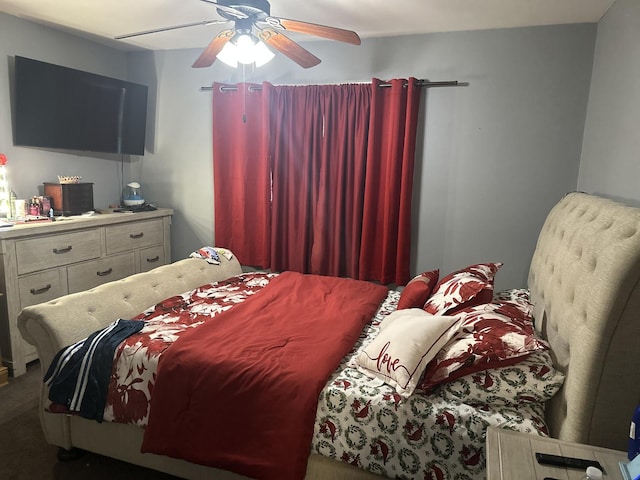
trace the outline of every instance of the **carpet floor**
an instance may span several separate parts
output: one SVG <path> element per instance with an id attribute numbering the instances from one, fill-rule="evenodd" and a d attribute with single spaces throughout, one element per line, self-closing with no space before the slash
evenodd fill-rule
<path id="1" fill-rule="evenodd" d="M 46 443 L 40 424 L 38 414 L 38 394 L 41 380 L 39 363 L 29 365 L 27 374 L 14 379 L 10 377 L 10 384 L 0 388 L 0 480 L 114 480 L 174 480 L 179 478 L 88 452 L 78 459 L 62 462 L 57 459 L 58 448 Z"/>

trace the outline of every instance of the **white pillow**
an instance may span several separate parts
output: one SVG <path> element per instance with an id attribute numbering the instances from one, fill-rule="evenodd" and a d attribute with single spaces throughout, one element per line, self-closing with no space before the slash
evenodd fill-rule
<path id="1" fill-rule="evenodd" d="M 461 320 L 460 316 L 434 316 L 418 308 L 393 311 L 381 324 L 379 334 L 368 346 L 361 351 L 355 359 L 355 367 L 369 377 L 378 378 L 396 389 L 399 394 L 405 397 L 410 396 L 416 387 L 425 368 L 443 346 L 457 333 Z"/>

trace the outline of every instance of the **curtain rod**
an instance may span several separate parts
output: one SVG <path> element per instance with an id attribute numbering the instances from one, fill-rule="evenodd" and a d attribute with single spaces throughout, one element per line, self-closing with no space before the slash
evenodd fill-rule
<path id="1" fill-rule="evenodd" d="M 418 86 L 430 88 L 431 87 L 438 87 L 461 86 L 466 86 L 469 84 L 465 82 L 453 81 L 442 81 L 432 82 L 425 80 L 419 80 L 417 83 Z M 221 91 L 233 91 L 237 90 L 237 86 L 220 86 Z M 251 91 L 257 91 L 262 90 L 262 86 L 251 86 L 250 84 L 249 89 Z M 213 86 L 206 87 L 201 87 L 201 91 L 213 90 Z M 383 87 L 389 87 L 392 85 L 389 83 L 382 83 L 378 86 Z"/>

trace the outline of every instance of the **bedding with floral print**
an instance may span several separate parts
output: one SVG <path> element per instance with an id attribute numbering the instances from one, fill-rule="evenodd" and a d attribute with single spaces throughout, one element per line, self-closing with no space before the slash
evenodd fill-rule
<path id="1" fill-rule="evenodd" d="M 484 263 L 471 265 L 453 272 L 442 278 L 434 288 L 431 295 L 424 305 L 424 310 L 433 315 L 452 315 L 465 308 L 487 303 L 492 300 L 494 279 L 496 273 L 501 267 L 503 263 Z"/>
<path id="2" fill-rule="evenodd" d="M 492 301 L 497 303 L 506 302 L 513 304 L 520 309 L 526 316 L 533 317 L 533 306 L 530 301 L 530 293 L 528 289 L 520 288 L 522 289 L 511 289 L 494 292 Z"/>
<path id="3" fill-rule="evenodd" d="M 476 372 L 442 384 L 436 388 L 438 395 L 446 400 L 471 404 L 484 404 L 512 406 L 538 402 L 543 403 L 551 399 L 563 385 L 565 375 L 554 367 L 549 351 L 539 351 L 534 353 L 513 365 Z"/>
<path id="4" fill-rule="evenodd" d="M 428 394 L 415 393 L 405 400 L 396 390 L 379 379 L 373 379 L 356 369 L 348 366 L 376 337 L 385 318 L 394 311 L 400 295 L 398 291 L 390 291 L 388 297 L 371 323 L 365 326 L 361 339 L 335 372 L 319 397 L 312 451 L 380 475 L 409 480 L 437 479 L 480 480 L 486 479 L 486 460 L 485 449 L 486 427 L 491 426 L 547 437 L 549 433 L 544 420 L 544 405 L 535 401 L 515 404 L 483 403 L 477 399 L 481 396 L 461 393 L 457 396 L 441 387 Z M 521 385 L 520 390 L 527 390 L 527 385 Z"/>
<path id="5" fill-rule="evenodd" d="M 489 369 L 512 365 L 534 352 L 548 349 L 548 344 L 534 333 L 533 319 L 515 302 L 493 302 L 486 304 L 467 308 L 456 312 L 464 317 L 461 328 L 457 336 L 449 342 L 427 366 L 418 389 L 425 391 L 429 391 L 438 384 L 456 379 L 469 374 Z"/>
<path id="6" fill-rule="evenodd" d="M 121 423 L 131 423 L 143 427 L 147 425 L 151 396 L 156 378 L 157 366 L 162 353 L 184 332 L 202 325 L 206 321 L 214 321 L 216 316 L 259 292 L 277 275 L 263 272 L 252 272 L 243 274 L 218 282 L 201 286 L 193 290 L 165 299 L 134 318 L 145 321 L 145 326 L 138 334 L 130 336 L 120 344 L 114 355 L 114 365 L 110 380 L 108 393 L 103 420 Z"/>

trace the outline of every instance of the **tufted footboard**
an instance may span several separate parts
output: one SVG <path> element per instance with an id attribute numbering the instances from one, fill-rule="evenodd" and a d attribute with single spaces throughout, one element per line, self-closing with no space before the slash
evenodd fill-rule
<path id="1" fill-rule="evenodd" d="M 241 267 L 235 256 L 231 260 L 221 257 L 221 265 L 212 265 L 200 259 L 189 258 L 117 281 L 108 283 L 87 291 L 69 295 L 44 303 L 27 307 L 18 316 L 18 327 L 26 341 L 36 346 L 43 373 L 59 350 L 86 337 L 93 332 L 104 327 L 118 318 L 130 318 L 166 298 L 192 289 L 204 284 L 225 279 L 231 276 L 241 273 Z M 48 442 L 66 448 L 73 446 L 69 426 L 69 417 L 65 415 L 49 414 L 41 410 L 41 421 Z M 41 404 L 47 397 L 46 387 L 43 383 L 41 395 Z"/>

